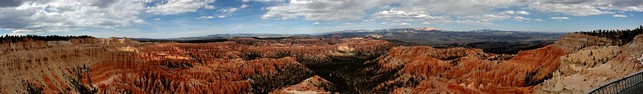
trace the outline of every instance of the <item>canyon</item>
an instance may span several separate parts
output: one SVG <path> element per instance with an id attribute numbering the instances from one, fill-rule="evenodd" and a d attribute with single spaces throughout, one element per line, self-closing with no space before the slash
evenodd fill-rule
<path id="1" fill-rule="evenodd" d="M 76 38 L 67 40 L 47 41 L 35 40 L 4 43 L 0 44 L 0 81 L 0 94 L 27 93 L 137 93 L 188 93 L 193 94 L 210 93 L 221 94 L 254 93 L 284 94 L 295 93 L 396 93 L 401 94 L 450 93 L 583 93 L 608 82 L 639 71 L 643 69 L 640 59 L 643 54 L 643 35 L 639 34 L 628 40 L 622 41 L 607 37 L 581 33 L 570 33 L 562 36 L 554 43 L 536 49 L 526 49 L 515 54 L 505 54 L 487 53 L 483 49 L 459 47 L 436 48 L 429 46 L 401 45 L 385 40 L 367 37 L 345 38 L 319 38 L 293 37 L 274 39 L 245 38 L 237 37 L 216 42 L 196 43 L 156 42 L 140 42 L 124 38 Z"/>

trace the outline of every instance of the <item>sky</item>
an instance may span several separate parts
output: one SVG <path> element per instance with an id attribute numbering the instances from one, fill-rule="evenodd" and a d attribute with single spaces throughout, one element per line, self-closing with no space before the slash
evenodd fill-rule
<path id="1" fill-rule="evenodd" d="M 267 34 L 310 34 L 346 30 L 371 30 L 391 28 L 403 28 L 426 27 L 457 31 L 487 29 L 522 31 L 562 32 L 570 32 L 599 29 L 622 29 L 633 28 L 643 25 L 643 0 L 0 0 L 0 34 L 15 35 L 89 35 L 99 37 L 169 38 L 203 36 L 214 34 L 254 33 Z"/>

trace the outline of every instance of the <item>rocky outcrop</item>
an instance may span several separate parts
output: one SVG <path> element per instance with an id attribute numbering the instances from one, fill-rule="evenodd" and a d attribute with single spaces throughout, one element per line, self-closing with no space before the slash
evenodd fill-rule
<path id="1" fill-rule="evenodd" d="M 316 75 L 301 82 L 295 85 L 290 86 L 275 90 L 269 93 L 272 94 L 293 94 L 291 93 L 298 94 L 307 94 L 316 93 L 314 94 L 324 93 L 326 94 L 331 93 L 329 90 L 333 88 L 333 84 L 330 82 L 326 80 L 321 77 Z"/>
<path id="2" fill-rule="evenodd" d="M 69 78 L 75 78 L 77 77 L 69 72 L 75 68 L 100 63 L 104 61 L 113 61 L 126 62 L 134 60 L 135 55 L 129 52 L 113 51 L 112 45 L 104 45 L 103 42 L 97 42 L 101 39 L 70 39 L 66 41 L 29 41 L 9 43 L 0 43 L 0 69 L 2 69 L 0 76 L 1 81 L 0 84 L 0 93 L 26 93 L 35 90 L 39 90 L 44 93 L 52 93 L 73 92 L 77 91 L 74 86 L 74 82 Z M 118 43 L 117 45 L 136 45 L 134 44 Z"/>
<path id="3" fill-rule="evenodd" d="M 124 39 L 113 39 L 73 40 L 56 42 L 52 41 L 22 42 L 1 45 L 8 45 L 0 47 L 5 53 L 0 63 L 5 67 L 0 77 L 3 81 L 0 93 L 21 93 L 32 92 L 59 93 L 73 92 L 82 93 L 202 93 L 206 92 L 227 93 L 266 93 L 279 89 L 291 90 L 287 87 L 298 88 L 307 88 L 321 92 L 339 91 L 335 88 L 331 88 L 331 82 L 320 77 L 329 77 L 329 73 L 316 71 L 326 71 L 330 72 L 336 70 L 325 70 L 324 66 L 340 66 L 344 64 L 360 65 L 364 60 L 378 57 L 393 45 L 383 40 L 363 39 L 291 39 L 269 40 L 247 39 L 241 38 L 223 42 L 197 44 L 175 43 L 140 43 Z M 353 58 L 360 62 L 350 62 Z M 341 80 L 333 79 L 332 81 L 341 82 Z M 312 76 L 318 74 L 322 76 Z"/>
<path id="4" fill-rule="evenodd" d="M 627 44 L 613 43 L 615 38 L 606 38 L 578 33 L 565 35 L 554 44 L 531 50 L 521 51 L 517 54 L 499 54 L 485 53 L 481 49 L 463 48 L 436 48 L 425 46 L 397 46 L 386 41 L 367 38 L 329 39 L 303 38 L 258 39 L 254 38 L 231 38 L 226 41 L 207 43 L 141 43 L 125 39 L 114 38 L 106 39 L 91 39 L 59 41 L 32 41 L 5 43 L 0 44 L 0 81 L 0 93 L 172 93 L 271 93 L 275 94 L 288 93 L 495 93 L 580 93 L 609 81 L 643 69 L 643 62 L 639 59 L 643 57 L 643 36 L 639 35 Z"/>
<path id="5" fill-rule="evenodd" d="M 568 34 L 561 36 L 561 38 L 552 45 L 554 45 L 562 49 L 567 53 L 572 53 L 577 51 L 586 47 L 595 46 L 609 46 L 616 45 L 616 43 L 613 43 L 613 40 L 606 38 L 595 36 L 588 35 L 584 34 L 572 33 L 573 34 Z"/>
<path id="6" fill-rule="evenodd" d="M 615 80 L 630 74 L 643 70 L 643 64 L 639 63 L 640 61 L 636 59 L 643 54 L 643 35 L 639 35 L 631 42 L 622 46 L 602 46 L 598 45 L 581 48 L 578 51 L 561 57 L 561 65 L 558 70 L 553 73 L 553 77 L 541 84 L 537 92 L 540 93 L 583 93 L 601 85 L 605 84 L 611 80 Z"/>
<path id="7" fill-rule="evenodd" d="M 509 60 L 490 60 L 489 57 L 496 56 L 492 54 L 486 54 L 478 50 L 459 48 L 436 49 L 429 47 L 397 47 L 392 49 L 387 56 L 381 57 L 379 62 L 382 67 L 381 72 L 392 71 L 399 69 L 394 78 L 379 85 L 375 89 L 378 91 L 391 91 L 395 93 L 469 93 L 530 93 L 534 85 L 549 77 L 551 72 L 557 69 L 558 65 L 558 56 L 565 55 L 563 51 L 553 46 L 549 46 L 539 49 L 521 52 Z M 540 58 L 532 58 L 534 57 L 542 57 Z"/>

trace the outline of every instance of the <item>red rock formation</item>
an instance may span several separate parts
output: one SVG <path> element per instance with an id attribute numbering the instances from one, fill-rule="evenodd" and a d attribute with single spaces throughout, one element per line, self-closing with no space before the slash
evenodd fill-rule
<path id="1" fill-rule="evenodd" d="M 299 93 L 332 93 L 327 90 L 334 87 L 331 86 L 334 86 L 330 82 L 324 79 L 319 76 L 316 75 L 303 81 L 299 83 L 298 84 L 272 91 L 270 94 L 280 94 Z"/>
<path id="2" fill-rule="evenodd" d="M 576 71 L 572 64 L 577 64 L 575 58 L 563 58 L 562 63 L 560 57 L 574 52 L 570 56 L 581 56 L 586 50 L 603 49 L 597 46 L 612 45 L 608 39 L 580 34 L 571 34 L 563 37 L 557 43 L 542 48 L 520 52 L 515 55 L 504 55 L 488 54 L 479 49 L 459 48 L 435 48 L 424 46 L 396 46 L 383 40 L 365 39 L 322 39 L 294 38 L 261 40 L 252 38 L 233 38 L 223 42 L 194 44 L 184 43 L 140 43 L 124 39 L 95 39 L 60 41 L 32 41 L 0 44 L 0 65 L 1 72 L 0 93 L 23 93 L 30 92 L 24 88 L 30 88 L 48 93 L 83 92 L 114 93 L 212 93 L 285 93 L 293 90 L 323 92 L 329 93 L 341 90 L 332 86 L 353 86 L 352 92 L 361 93 L 378 93 L 382 92 L 393 93 L 534 93 L 543 88 L 556 91 L 560 88 L 546 85 L 538 85 L 561 69 L 563 74 L 588 74 L 615 77 L 621 75 L 602 74 L 598 72 L 591 72 Z M 598 69 L 612 69 L 618 73 L 629 73 L 635 70 L 616 70 L 620 68 L 642 69 L 632 66 L 637 63 L 627 55 L 639 55 L 643 53 L 640 49 L 643 40 L 640 36 L 631 43 L 618 48 L 626 55 L 610 55 L 598 59 L 611 62 L 594 62 L 588 66 Z M 601 50 L 595 53 L 609 52 Z M 568 78 L 560 78 L 561 82 Z M 342 71 L 328 70 L 335 69 Z M 570 72 L 564 70 L 574 70 Z"/>
<path id="3" fill-rule="evenodd" d="M 558 65 L 557 57 L 565 54 L 563 51 L 553 46 L 548 46 L 543 48 L 521 52 L 511 59 L 506 61 L 502 60 L 498 61 L 490 60 L 485 59 L 491 55 L 483 53 L 479 50 L 475 50 L 459 48 L 437 49 L 429 47 L 398 47 L 391 49 L 388 55 L 379 59 L 382 67 L 381 72 L 392 71 L 399 68 L 401 70 L 395 74 L 397 77 L 392 80 L 385 82 L 376 87 L 376 91 L 386 90 L 392 90 L 396 93 L 437 93 L 441 92 L 458 93 L 531 93 L 530 89 L 539 81 L 544 80 L 553 71 L 557 69 Z"/>
<path id="4" fill-rule="evenodd" d="M 202 93 L 206 92 L 227 93 L 266 93 L 275 89 L 299 83 L 301 81 L 312 76 L 312 72 L 303 64 L 318 63 L 330 63 L 331 58 L 340 57 L 377 57 L 393 45 L 385 41 L 366 39 L 303 39 L 265 40 L 241 39 L 224 42 L 197 44 L 167 43 L 151 44 L 125 45 L 121 44 L 135 43 L 124 40 L 103 40 L 97 43 L 110 44 L 115 43 L 120 44 L 111 47 L 107 47 L 104 58 L 95 63 L 87 63 L 87 71 L 80 71 L 77 76 L 73 76 L 76 70 L 86 70 L 72 67 L 66 69 L 70 79 L 79 81 L 82 85 L 74 85 L 78 87 L 96 88 L 98 93 Z M 46 90 L 52 92 L 70 92 L 58 88 L 58 86 L 68 87 L 74 87 L 73 81 L 68 81 L 63 85 L 52 86 L 52 82 L 45 78 Z M 243 41 L 247 42 L 252 44 L 244 44 Z M 71 92 L 80 92 L 75 89 Z"/>

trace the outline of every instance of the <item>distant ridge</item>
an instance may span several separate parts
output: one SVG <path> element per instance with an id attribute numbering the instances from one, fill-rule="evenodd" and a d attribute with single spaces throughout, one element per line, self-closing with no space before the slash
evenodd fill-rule
<path id="1" fill-rule="evenodd" d="M 552 43 L 559 38 L 559 36 L 566 33 L 539 32 L 521 31 L 508 31 L 487 29 L 464 31 L 454 31 L 440 30 L 433 28 L 394 28 L 392 29 L 366 30 L 347 30 L 314 34 L 254 34 L 250 33 L 232 34 L 216 34 L 197 37 L 189 37 L 165 39 L 134 38 L 134 40 L 145 42 L 171 42 L 194 43 L 201 43 L 225 41 L 231 38 L 235 38 L 240 37 L 244 38 L 267 39 L 279 39 L 288 38 L 296 36 L 308 38 L 372 38 L 385 40 L 402 45 L 423 45 L 441 48 L 444 47 L 458 47 L 479 48 L 483 49 L 487 52 L 493 53 L 514 54 L 523 49 L 538 48 Z M 502 50 L 504 49 L 512 49 L 510 50 Z"/>

